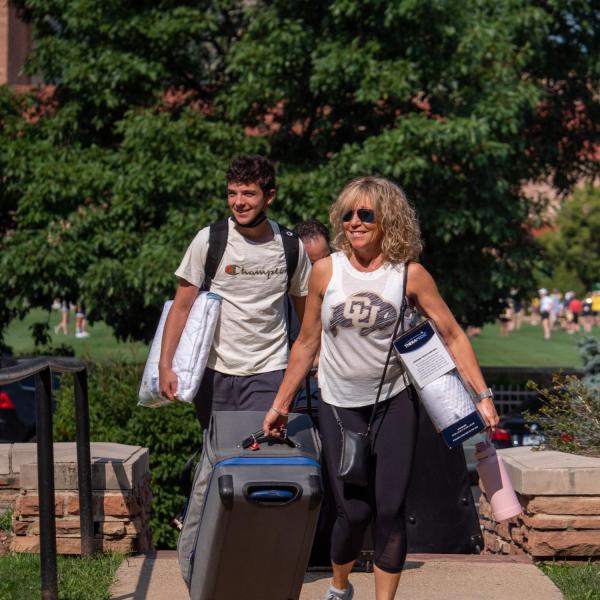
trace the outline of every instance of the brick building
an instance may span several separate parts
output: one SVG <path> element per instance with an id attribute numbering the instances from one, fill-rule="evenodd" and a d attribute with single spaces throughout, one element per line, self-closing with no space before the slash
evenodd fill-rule
<path id="1" fill-rule="evenodd" d="M 23 67 L 32 43 L 30 28 L 18 18 L 16 9 L 9 5 L 9 0 L 0 0 L 0 85 L 7 84 L 14 86 L 30 86 L 41 82 L 40 77 L 31 77 L 23 74 Z"/>

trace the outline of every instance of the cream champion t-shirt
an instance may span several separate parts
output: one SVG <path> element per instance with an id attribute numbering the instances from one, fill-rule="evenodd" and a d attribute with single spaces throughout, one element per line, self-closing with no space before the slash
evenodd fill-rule
<path id="1" fill-rule="evenodd" d="M 273 241 L 258 243 L 250 241 L 238 232 L 232 219 L 229 219 L 229 229 L 226 249 L 211 284 L 211 290 L 223 298 L 221 312 L 207 366 L 222 373 L 243 376 L 283 369 L 287 367 L 288 349 L 285 294 L 287 289 L 287 270 L 279 226 L 269 219 L 274 235 Z M 204 268 L 208 249 L 209 227 L 200 230 L 188 248 L 179 267 L 174 274 L 198 287 L 202 286 L 205 276 Z M 299 239 L 300 249 L 298 263 L 290 285 L 289 294 L 301 297 L 308 293 L 308 279 L 311 267 L 303 246 Z"/>

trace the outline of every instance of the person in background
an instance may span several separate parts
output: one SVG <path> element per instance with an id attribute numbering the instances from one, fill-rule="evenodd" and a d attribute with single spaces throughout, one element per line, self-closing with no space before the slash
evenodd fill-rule
<path id="1" fill-rule="evenodd" d="M 90 333 L 86 330 L 87 324 L 87 319 L 83 302 L 79 301 L 76 307 L 76 314 L 75 323 L 76 331 L 75 336 L 78 338 L 85 338 L 89 337 Z"/>
<path id="2" fill-rule="evenodd" d="M 550 297 L 552 302 L 549 317 L 550 327 L 552 330 L 561 317 L 564 318 L 565 312 L 562 300 L 562 296 L 558 289 L 554 288 Z"/>
<path id="3" fill-rule="evenodd" d="M 571 317 L 569 323 L 568 333 L 573 334 L 580 331 L 580 326 L 579 321 L 583 306 L 581 300 L 579 300 L 573 291 L 569 302 L 568 309 Z"/>
<path id="4" fill-rule="evenodd" d="M 515 289 L 511 294 L 513 301 L 513 309 L 512 324 L 511 331 L 517 331 L 521 329 L 523 319 L 524 309 L 522 298 L 518 292 Z"/>
<path id="5" fill-rule="evenodd" d="M 68 335 L 69 308 L 69 304 L 67 300 L 63 299 L 59 301 L 59 308 L 61 316 L 61 321 L 55 326 L 54 331 L 57 336 L 61 330 L 64 335 Z"/>
<path id="6" fill-rule="evenodd" d="M 294 231 L 298 234 L 303 244 L 312 265 L 319 260 L 327 257 L 331 254 L 330 237 L 328 228 L 321 222 L 316 219 L 309 219 L 298 224 L 294 227 Z M 318 386 L 316 380 L 316 371 L 315 376 L 306 380 L 303 390 L 300 391 L 298 396 L 299 402 L 303 402 L 303 396 L 310 392 L 313 397 L 318 398 Z M 301 328 L 294 310 L 292 311 L 290 320 L 291 324 L 291 342 L 295 341 Z M 318 354 L 312 367 L 316 369 L 318 366 Z"/>
<path id="7" fill-rule="evenodd" d="M 424 267 L 416 262 L 422 247 L 420 230 L 414 209 L 401 189 L 391 181 L 378 177 L 361 177 L 347 184 L 331 208 L 330 216 L 337 252 L 315 263 L 311 274 L 305 315 L 300 334 L 292 349 L 286 374 L 263 424 L 265 434 L 279 436 L 287 424 L 288 408 L 320 348 L 319 380 L 322 399 L 319 409 L 319 427 L 323 442 L 323 456 L 337 505 L 337 517 L 332 534 L 331 549 L 333 578 L 325 596 L 325 600 L 351 600 L 353 589 L 348 577 L 361 550 L 365 533 L 374 516 L 374 557 L 376 600 L 392 600 L 395 596 L 406 557 L 407 546 L 404 508 L 417 434 L 417 400 L 397 357 L 392 354 L 382 387 L 381 401 L 375 408 L 371 442 L 373 457 L 370 466 L 370 483 L 364 488 L 345 483 L 336 478 L 342 442 L 338 419 L 350 430 L 365 433 L 372 411 L 404 297 L 424 315 L 433 320 L 467 382 L 478 395 L 478 407 L 487 426 L 494 427 L 498 422 L 491 391 L 486 385 L 470 343 L 440 295 L 433 279 Z M 408 273 L 406 290 L 403 283 L 406 268 Z"/>
<path id="8" fill-rule="evenodd" d="M 513 328 L 514 304 L 512 298 L 508 298 L 510 299 L 504 300 L 505 304 L 503 309 L 499 316 L 500 326 L 500 337 L 506 337 Z"/>
<path id="9" fill-rule="evenodd" d="M 540 308 L 539 310 L 540 302 L 540 297 L 536 296 L 531 299 L 530 306 L 530 324 L 535 326 L 539 324 L 540 316 Z"/>
<path id="10" fill-rule="evenodd" d="M 553 307 L 553 298 L 548 293 L 547 288 L 541 288 L 538 293 L 540 302 L 539 305 L 540 316 L 542 323 L 545 340 L 550 340 L 552 327 L 551 322 L 551 318 Z"/>
<path id="11" fill-rule="evenodd" d="M 331 253 L 329 232 L 326 226 L 316 219 L 309 219 L 298 224 L 294 227 L 294 231 L 298 234 L 303 243 L 311 264 L 322 258 L 328 257 Z"/>
<path id="12" fill-rule="evenodd" d="M 596 290 L 592 292 L 591 306 L 592 312 L 592 316 L 594 317 L 596 326 L 600 327 L 600 290 Z"/>
<path id="13" fill-rule="evenodd" d="M 331 252 L 329 232 L 326 226 L 315 218 L 300 222 L 296 225 L 293 230 L 299 237 L 303 245 L 312 267 L 317 260 L 328 256 Z M 290 345 L 294 342 L 297 337 L 300 330 L 300 324 L 293 304 L 288 295 L 287 300 L 287 309 Z"/>
<path id="14" fill-rule="evenodd" d="M 582 303 L 581 323 L 585 333 L 591 333 L 594 323 L 594 319 L 592 309 L 592 296 L 588 293 Z"/>
<path id="15" fill-rule="evenodd" d="M 468 324 L 465 330 L 467 337 L 471 338 L 472 337 L 476 337 L 480 335 L 481 333 L 481 327 L 477 326 L 469 325 Z"/>

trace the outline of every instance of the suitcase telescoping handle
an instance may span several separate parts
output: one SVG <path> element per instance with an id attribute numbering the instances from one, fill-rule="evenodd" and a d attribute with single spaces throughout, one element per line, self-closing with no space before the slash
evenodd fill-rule
<path id="1" fill-rule="evenodd" d="M 244 449 L 250 448 L 257 449 L 260 444 L 264 442 L 285 444 L 292 448 L 299 448 L 300 446 L 291 439 L 284 430 L 282 437 L 277 437 L 265 436 L 262 430 L 258 430 L 247 437 L 239 444 Z"/>

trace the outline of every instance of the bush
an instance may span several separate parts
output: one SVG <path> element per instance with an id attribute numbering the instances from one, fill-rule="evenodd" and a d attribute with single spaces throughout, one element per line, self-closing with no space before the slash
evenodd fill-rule
<path id="1" fill-rule="evenodd" d="M 543 405 L 536 414 L 524 410 L 524 419 L 538 422 L 543 429 L 546 441 L 543 447 L 578 454 L 600 456 L 600 340 L 589 337 L 579 343 L 583 363 L 584 377 L 580 379 L 574 376 L 554 375 L 551 388 L 541 388 L 530 380 L 527 386 L 538 391 Z"/>
<path id="2" fill-rule="evenodd" d="M 137 445 L 149 448 L 152 494 L 151 528 L 154 546 L 158 548 L 174 548 L 178 534 L 170 526 L 171 519 L 180 511 L 185 499 L 179 492 L 179 480 L 181 471 L 186 460 L 198 448 L 201 438 L 200 428 L 191 405 L 179 402 L 172 405 L 153 409 L 137 407 L 138 391 L 143 368 L 139 365 L 109 364 L 90 365 L 89 384 L 90 440 Z M 57 393 L 57 407 L 54 419 L 54 433 L 56 441 L 75 441 L 75 427 L 73 378 L 64 375 L 60 389 Z"/>
<path id="3" fill-rule="evenodd" d="M 593 392 L 600 392 L 600 340 L 596 338 L 588 337 L 580 341 L 578 345 L 580 349 L 584 365 L 584 369 L 585 375 L 583 379 L 584 384 Z"/>
<path id="4" fill-rule="evenodd" d="M 538 412 L 534 414 L 523 412 L 526 420 L 537 421 L 542 428 L 545 438 L 545 448 L 585 455 L 600 456 L 600 393 L 587 387 L 583 381 L 576 377 L 556 375 L 553 379 L 553 384 L 551 388 L 543 389 L 535 385 L 530 386 L 538 392 L 542 399 L 542 405 Z"/>

